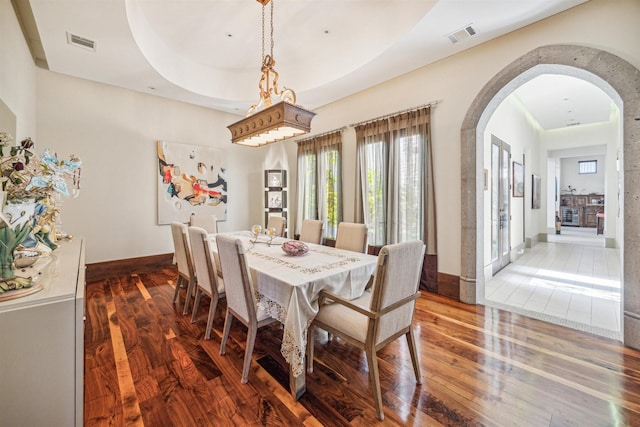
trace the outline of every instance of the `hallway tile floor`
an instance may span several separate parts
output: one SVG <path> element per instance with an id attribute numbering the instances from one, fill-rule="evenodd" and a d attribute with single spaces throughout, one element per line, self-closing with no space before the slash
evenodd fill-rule
<path id="1" fill-rule="evenodd" d="M 586 229 L 563 227 L 560 235 L 548 235 L 549 242 L 542 242 L 527 250 L 520 258 L 503 269 L 485 284 L 485 305 L 490 306 L 621 341 L 621 299 L 620 260 L 617 250 L 604 248 L 604 236 L 595 236 L 595 229 Z"/>

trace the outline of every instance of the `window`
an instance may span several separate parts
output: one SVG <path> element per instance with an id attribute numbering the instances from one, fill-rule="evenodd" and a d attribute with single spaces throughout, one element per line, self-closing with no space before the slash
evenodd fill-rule
<path id="1" fill-rule="evenodd" d="M 297 226 L 298 228 L 304 219 L 321 219 L 324 223 L 323 235 L 331 240 L 336 238 L 338 224 L 342 219 L 341 168 L 341 132 L 334 132 L 323 136 L 320 136 L 298 142 L 298 195 Z"/>
<path id="2" fill-rule="evenodd" d="M 592 160 L 588 161 L 578 161 L 579 169 L 578 173 L 581 174 L 596 174 L 597 172 L 597 160 Z"/>
<path id="3" fill-rule="evenodd" d="M 427 166 L 431 163 L 428 143 L 429 111 L 408 113 L 356 127 L 356 136 L 358 144 L 358 169 L 361 182 L 359 196 L 362 204 L 355 209 L 360 212 L 362 221 L 368 226 L 368 245 L 383 245 L 413 240 L 421 240 L 425 241 L 432 224 L 435 239 L 435 220 L 428 220 L 435 218 L 433 204 L 426 201 L 432 200 L 432 175 Z"/>
<path id="4" fill-rule="evenodd" d="M 398 138 L 394 146 L 396 153 L 391 157 L 395 159 L 393 166 L 389 167 L 387 152 L 390 147 L 383 141 L 374 141 L 366 144 L 366 174 L 367 178 L 366 193 L 366 223 L 368 227 L 368 240 L 370 245 L 383 245 L 388 243 L 387 239 L 388 215 L 394 218 L 393 222 L 398 242 L 422 239 L 422 181 L 423 177 L 422 164 L 422 147 L 420 135 L 415 134 Z M 394 212 L 388 212 L 389 200 L 395 205 Z M 395 174 L 394 179 L 390 179 L 389 173 Z M 393 191 L 389 191 L 389 186 L 393 186 Z"/>
<path id="5" fill-rule="evenodd" d="M 366 144 L 366 175 L 367 179 L 366 186 L 366 203 L 365 222 L 368 228 L 368 242 L 372 245 L 383 245 L 385 240 L 386 216 L 386 146 L 383 141 L 374 141 Z"/>

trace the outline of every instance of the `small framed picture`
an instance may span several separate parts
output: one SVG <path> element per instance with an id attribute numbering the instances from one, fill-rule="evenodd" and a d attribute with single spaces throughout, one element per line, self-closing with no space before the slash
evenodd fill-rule
<path id="1" fill-rule="evenodd" d="M 282 186 L 281 173 L 276 172 L 272 172 L 268 174 L 268 186 L 271 187 L 280 187 Z"/>
<path id="2" fill-rule="evenodd" d="M 283 194 L 279 191 L 272 191 L 268 192 L 268 208 L 281 208 L 283 207 L 282 198 Z"/>
<path id="3" fill-rule="evenodd" d="M 275 169 L 277 170 L 265 170 L 265 187 L 272 188 L 286 188 L 286 170 L 281 170 Z"/>
<path id="4" fill-rule="evenodd" d="M 541 178 L 533 173 L 532 178 L 532 209 L 541 209 Z"/>
<path id="5" fill-rule="evenodd" d="M 512 191 L 513 197 L 524 197 L 524 166 L 520 163 L 513 161 L 513 182 Z"/>

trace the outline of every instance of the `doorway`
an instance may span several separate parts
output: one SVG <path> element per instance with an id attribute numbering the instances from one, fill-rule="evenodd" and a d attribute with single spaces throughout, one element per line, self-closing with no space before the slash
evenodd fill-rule
<path id="1" fill-rule="evenodd" d="M 636 222 L 626 223 L 623 218 L 637 214 L 637 208 L 633 201 L 640 198 L 640 186 L 635 185 L 633 169 L 625 166 L 625 157 L 633 154 L 634 130 L 638 128 L 639 117 L 631 113 L 623 113 L 623 105 L 632 105 L 633 100 L 640 98 L 640 88 L 626 83 L 635 79 L 639 70 L 624 60 L 607 52 L 583 46 L 553 45 L 538 48 L 520 57 L 502 70 L 483 87 L 464 118 L 461 128 L 461 160 L 464 165 L 475 164 L 474 168 L 461 169 L 462 183 L 461 201 L 462 213 L 462 228 L 467 231 L 461 235 L 461 245 L 465 250 L 467 256 L 462 258 L 460 272 L 460 297 L 463 302 L 474 304 L 484 303 L 484 283 L 482 245 L 486 233 L 483 226 L 486 217 L 477 209 L 483 202 L 481 185 L 483 164 L 482 152 L 477 147 L 489 115 L 495 110 L 496 104 L 521 83 L 543 72 L 556 73 L 560 70 L 581 74 L 605 91 L 614 101 L 621 112 L 621 127 L 618 134 L 621 142 L 618 159 L 621 179 L 615 192 L 617 205 L 616 215 L 608 220 L 617 221 L 619 232 L 615 237 L 621 260 L 623 296 L 623 317 L 622 325 L 625 345 L 640 349 L 640 287 L 632 285 L 640 282 L 640 271 L 626 255 L 625 242 L 634 243 L 633 237 L 640 233 L 640 225 Z M 606 70 L 616 69 L 616 73 L 603 73 L 602 64 L 606 64 Z"/>

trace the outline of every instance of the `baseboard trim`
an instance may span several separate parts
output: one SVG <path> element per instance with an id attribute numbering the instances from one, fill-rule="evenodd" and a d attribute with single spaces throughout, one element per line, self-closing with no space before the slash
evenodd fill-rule
<path id="1" fill-rule="evenodd" d="M 451 298 L 460 301 L 460 278 L 461 277 L 445 273 L 437 272 L 437 294 Z"/>
<path id="2" fill-rule="evenodd" d="M 110 261 L 88 264 L 86 266 L 86 282 L 89 283 L 127 274 L 144 272 L 173 266 L 173 253 L 165 254 Z"/>

